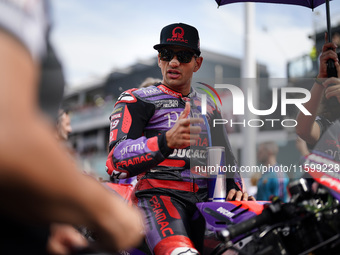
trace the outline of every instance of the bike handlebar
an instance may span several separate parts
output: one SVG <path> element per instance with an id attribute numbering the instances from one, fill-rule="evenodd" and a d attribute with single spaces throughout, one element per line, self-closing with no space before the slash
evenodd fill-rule
<path id="1" fill-rule="evenodd" d="M 219 234 L 222 239 L 223 240 L 227 242 L 230 241 L 236 237 L 262 225 L 271 223 L 272 213 L 272 212 L 268 210 L 264 210 L 262 213 L 247 220 L 238 224 L 230 226 L 226 229 L 223 230 L 219 232 Z"/>
<path id="2" fill-rule="evenodd" d="M 266 224 L 270 224 L 274 222 L 276 218 L 275 215 L 276 214 L 281 211 L 281 204 L 279 203 L 273 203 L 269 205 L 268 206 L 268 207 L 263 210 L 261 214 L 255 216 L 247 220 L 234 225 L 228 226 L 228 228 L 223 230 L 218 233 L 219 238 L 224 241 L 228 242 L 240 235 L 250 231 L 262 225 Z"/>

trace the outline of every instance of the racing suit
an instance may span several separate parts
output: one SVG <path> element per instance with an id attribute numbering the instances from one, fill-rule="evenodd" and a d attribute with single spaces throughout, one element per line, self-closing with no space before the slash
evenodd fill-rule
<path id="1" fill-rule="evenodd" d="M 201 95 L 192 89 L 190 94 L 186 96 L 174 91 L 162 84 L 140 89 L 133 89 L 123 92 L 118 99 L 110 118 L 111 123 L 109 147 L 110 151 L 106 164 L 107 172 L 114 178 L 118 179 L 131 177 L 137 175 L 139 180 L 135 188 L 136 203 L 144 212 L 148 229 L 146 237 L 150 250 L 157 254 L 170 254 L 177 247 L 183 247 L 194 248 L 193 235 L 196 231 L 189 227 L 189 222 L 197 217 L 195 203 L 207 201 L 207 179 L 193 166 L 206 165 L 206 148 L 211 144 L 215 146 L 224 146 L 226 150 L 226 159 L 227 165 L 236 166 L 236 161 L 231 150 L 224 125 L 217 125 L 213 127 L 212 123 L 213 119 L 221 119 L 221 115 L 212 101 L 207 101 L 207 109 L 206 120 L 211 125 L 200 124 L 202 131 L 196 144 L 183 149 L 172 149 L 167 146 L 165 133 L 173 127 L 185 107 L 185 103 L 189 101 L 191 105 L 190 117 L 201 117 Z M 240 176 L 237 172 L 227 179 L 227 189 L 242 190 L 242 184 Z M 209 128 L 211 135 L 210 139 Z"/>

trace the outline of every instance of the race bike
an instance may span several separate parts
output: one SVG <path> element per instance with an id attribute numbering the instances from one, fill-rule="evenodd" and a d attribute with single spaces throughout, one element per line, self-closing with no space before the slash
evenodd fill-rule
<path id="1" fill-rule="evenodd" d="M 310 154 L 306 161 L 306 171 L 310 173 L 312 177 L 311 179 L 300 179 L 293 182 L 289 185 L 289 190 L 292 196 L 290 203 L 282 203 L 277 199 L 265 205 L 261 214 L 237 224 L 231 225 L 217 233 L 222 242 L 214 254 L 275 254 L 340 254 L 340 190 L 339 171 L 335 172 L 331 170 L 337 163 L 317 154 Z M 322 172 L 320 165 L 328 164 L 332 166 Z M 232 250 L 234 253 L 227 252 Z M 317 173 L 316 169 L 320 169 Z"/>
<path id="2" fill-rule="evenodd" d="M 224 243 L 219 238 L 218 234 L 229 226 L 237 224 L 254 217 L 262 212 L 264 205 L 269 202 L 244 201 L 228 201 L 224 202 L 205 202 L 196 204 L 198 213 L 204 220 L 204 225 L 201 232 L 198 236 L 203 235 L 199 239 L 203 241 L 202 255 L 210 255 L 217 254 L 217 252 L 224 250 Z M 126 184 L 117 184 L 108 182 L 104 184 L 104 185 L 121 196 L 121 197 L 131 204 L 130 197 L 133 191 L 132 185 Z M 123 251 L 117 254 L 128 255 L 147 255 L 152 254 L 145 243 L 139 247 L 128 251 Z M 243 239 L 243 243 L 250 239 Z"/>
<path id="3" fill-rule="evenodd" d="M 340 122 L 336 122 L 336 126 L 331 127 L 325 143 L 332 144 L 332 157 L 320 151 L 315 151 L 309 155 L 301 165 L 305 172 L 302 178 L 291 182 L 288 187 L 291 197 L 289 203 L 283 203 L 275 197 L 270 201 L 246 201 L 208 202 L 196 204 L 199 214 L 204 218 L 203 241 L 202 255 L 290 255 L 340 254 L 340 171 L 339 158 L 335 160 L 334 156 L 339 157 L 340 153 L 339 139 L 337 133 L 340 129 Z M 105 183 L 106 186 L 119 194 L 128 201 L 132 191 L 132 185 L 126 184 Z M 118 253 L 125 255 L 144 255 L 151 254 L 145 243 L 140 248 Z"/>
<path id="4" fill-rule="evenodd" d="M 251 218 L 235 224 L 229 224 L 226 228 L 216 232 L 216 234 L 221 242 L 213 253 L 220 254 L 260 255 L 270 254 L 274 255 L 278 254 L 293 255 L 297 254 L 301 255 L 306 254 L 312 255 L 323 254 L 340 254 L 340 149 L 340 122 L 336 121 L 333 125 L 329 127 L 319 140 L 311 154 L 307 156 L 301 166 L 304 171 L 303 178 L 291 182 L 288 187 L 291 197 L 289 203 L 283 203 L 277 199 L 265 204 L 261 213 Z"/>
<path id="5" fill-rule="evenodd" d="M 340 171 L 336 170 L 339 165 L 338 163 L 318 154 L 310 154 L 304 163 L 307 176 L 290 183 L 288 188 L 291 195 L 291 201 L 286 204 L 275 198 L 271 201 L 237 201 L 196 203 L 198 211 L 205 221 L 202 255 L 236 255 L 269 255 L 322 254 L 340 254 Z M 133 189 L 132 185 L 124 184 L 104 183 L 108 188 L 119 194 L 128 202 Z M 138 248 L 117 253 L 124 255 L 146 255 L 151 254 L 145 243 Z M 99 254 L 106 255 L 104 252 Z"/>
<path id="6" fill-rule="evenodd" d="M 205 225 L 202 255 L 236 255 L 269 255 L 284 254 L 289 255 L 302 254 L 340 254 L 340 171 L 336 173 L 328 169 L 323 172 L 317 172 L 318 165 L 331 165 L 338 164 L 317 154 L 311 154 L 305 162 L 306 170 L 310 175 L 309 179 L 300 179 L 290 183 L 289 188 L 291 199 L 289 203 L 283 203 L 278 199 L 263 202 L 249 201 L 205 202 L 196 204 L 198 211 L 205 220 Z M 128 201 L 132 188 L 128 185 L 107 183 L 106 185 L 122 195 Z M 143 245 L 135 249 L 118 253 L 124 255 L 146 255 L 151 254 L 147 247 L 146 242 Z"/>

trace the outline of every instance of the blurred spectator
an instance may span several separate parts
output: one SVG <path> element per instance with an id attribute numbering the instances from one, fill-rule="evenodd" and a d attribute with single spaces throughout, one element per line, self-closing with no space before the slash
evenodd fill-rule
<path id="1" fill-rule="evenodd" d="M 332 34 L 332 41 L 335 45 L 339 47 L 340 45 L 340 33 L 338 32 L 336 32 Z"/>
<path id="2" fill-rule="evenodd" d="M 313 74 L 314 72 L 317 73 L 318 67 L 318 52 L 315 45 L 312 48 L 311 52 L 310 53 L 310 57 L 312 62 Z"/>
<path id="3" fill-rule="evenodd" d="M 49 41 L 50 26 L 46 2 L 23 0 L 19 1 L 3 0 L 0 5 L 0 113 L 2 125 L 0 135 L 0 191 L 2 195 L 0 199 L 0 254 L 47 254 L 47 241 L 50 234 L 50 225 L 56 222 L 74 225 L 85 225 L 97 232 L 100 237 L 98 244 L 103 248 L 112 251 L 124 249 L 137 244 L 141 239 L 142 224 L 139 211 L 127 205 L 92 178 L 80 174 L 75 164 L 61 147 L 57 145 L 53 132 L 53 125 L 63 93 L 64 82 L 61 67 Z M 56 238 L 54 244 L 63 246 L 63 251 L 51 247 L 50 253 L 70 253 L 73 247 L 84 243 L 76 233 L 63 231 L 62 239 Z"/>
<path id="4" fill-rule="evenodd" d="M 68 141 L 69 135 L 72 132 L 71 121 L 68 109 L 64 109 L 60 108 L 58 112 L 58 116 L 56 126 L 56 134 L 57 138 L 71 155 L 76 158 L 76 152 L 72 146 Z"/>
<path id="5" fill-rule="evenodd" d="M 66 140 L 67 142 L 68 138 L 69 134 L 72 132 L 71 122 L 69 114 L 69 111 L 66 109 L 59 109 L 57 123 L 57 131 L 58 139 L 65 142 Z"/>
<path id="6" fill-rule="evenodd" d="M 311 93 L 311 97 L 309 101 L 304 104 L 304 106 L 312 115 L 306 115 L 300 111 L 297 117 L 296 133 L 307 143 L 309 149 L 316 150 L 322 153 L 328 154 L 336 160 L 340 161 L 340 154 L 338 137 L 339 132 L 335 132 L 331 133 L 326 131 L 334 122 L 340 118 L 340 79 L 336 77 L 332 77 L 327 79 L 328 75 L 327 70 L 327 63 L 330 59 L 334 61 L 338 76 L 340 78 L 340 67 L 337 53 L 335 51 L 337 45 L 333 43 L 325 43 L 320 58 L 320 62 L 319 73 L 310 91 Z M 327 42 L 327 35 L 325 35 L 325 39 Z"/>
<path id="7" fill-rule="evenodd" d="M 257 200 L 269 201 L 275 196 L 280 198 L 284 202 L 288 202 L 288 197 L 287 186 L 289 182 L 289 179 L 286 173 L 283 172 L 280 166 L 277 162 L 277 156 L 279 149 L 275 142 L 266 142 L 259 145 L 257 155 L 259 163 L 261 163 L 262 169 L 263 171 L 266 170 L 258 181 L 257 186 Z"/>
<path id="8" fill-rule="evenodd" d="M 257 193 L 257 188 L 258 190 L 257 185 L 259 178 L 260 180 L 261 174 L 259 173 L 255 173 L 251 176 L 249 184 L 249 188 L 247 188 L 247 190 L 248 194 L 254 197 L 256 197 Z"/>
<path id="9" fill-rule="evenodd" d="M 150 77 L 147 78 L 140 84 L 139 88 L 144 88 L 148 87 L 152 85 L 154 85 L 161 82 L 161 79 Z"/>

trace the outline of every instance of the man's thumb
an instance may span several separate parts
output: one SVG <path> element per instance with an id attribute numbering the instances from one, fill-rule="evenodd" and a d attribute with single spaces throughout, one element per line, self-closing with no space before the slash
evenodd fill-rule
<path id="1" fill-rule="evenodd" d="M 185 107 L 183 111 L 179 117 L 179 119 L 186 119 L 188 116 L 190 112 L 190 103 L 188 102 L 187 101 Z"/>

